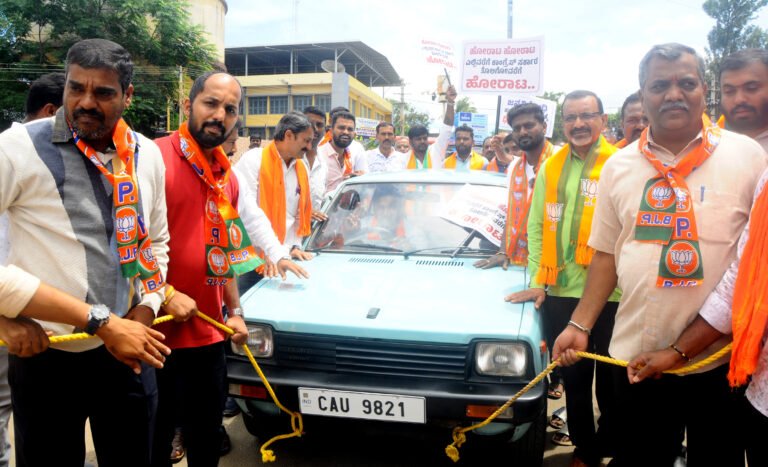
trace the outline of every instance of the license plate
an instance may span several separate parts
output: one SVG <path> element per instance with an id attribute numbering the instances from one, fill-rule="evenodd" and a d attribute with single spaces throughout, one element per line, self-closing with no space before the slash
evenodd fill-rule
<path id="1" fill-rule="evenodd" d="M 425 423 L 425 398 L 420 397 L 386 394 L 356 392 L 306 388 L 298 388 L 301 413 L 306 414 L 347 418 L 351 418 L 420 423 Z"/>

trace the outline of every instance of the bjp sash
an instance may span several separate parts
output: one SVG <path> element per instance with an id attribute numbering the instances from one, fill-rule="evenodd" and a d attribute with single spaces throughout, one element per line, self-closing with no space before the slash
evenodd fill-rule
<path id="1" fill-rule="evenodd" d="M 490 162 L 486 168 L 485 170 L 491 172 L 505 173 L 507 169 L 503 170 L 500 170 L 500 167 L 498 163 L 497 157 L 494 157 Z"/>
<path id="2" fill-rule="evenodd" d="M 78 136 L 68 120 L 67 122 L 75 143 L 81 153 L 87 157 L 109 181 L 113 188 L 113 196 L 117 250 L 123 278 L 132 278 L 139 276 L 147 293 L 155 292 L 165 284 L 164 279 L 152 250 L 151 242 L 139 209 L 140 198 L 135 171 L 137 144 L 137 137 L 124 120 L 120 119 L 113 130 L 111 138 L 119 156 L 113 159 L 113 172 L 109 171 L 100 160 L 95 150 Z"/>
<path id="3" fill-rule="evenodd" d="M 264 263 L 257 255 L 241 220 L 237 212 L 228 199 L 223 189 L 227 185 L 231 172 L 230 162 L 220 146 L 213 150 L 213 159 L 219 163 L 224 170 L 224 176 L 215 177 L 201 149 L 188 130 L 187 122 L 183 122 L 179 129 L 180 145 L 181 151 L 194 170 L 208 188 L 204 222 L 207 268 L 206 285 L 225 285 L 236 273 L 241 274 L 252 270 Z"/>
<path id="4" fill-rule="evenodd" d="M 753 205 L 749 223 L 749 237 L 742 254 L 733 295 L 732 310 L 732 320 L 733 342 L 728 378 L 732 387 L 748 383 L 748 376 L 754 373 L 759 360 L 763 344 L 762 339 L 768 318 L 768 255 L 768 189 L 764 188 Z"/>
<path id="5" fill-rule="evenodd" d="M 609 157 L 618 150 L 607 142 L 602 134 L 591 148 L 585 160 L 580 179 L 580 186 L 573 206 L 566 206 L 566 187 L 572 163 L 570 143 L 566 145 L 549 159 L 544 167 L 546 183 L 542 246 L 542 256 L 536 281 L 541 284 L 565 286 L 563 276 L 558 273 L 565 268 L 565 261 L 573 261 L 577 264 L 585 266 L 589 264 L 595 251 L 587 245 L 591 230 L 592 219 L 597 198 L 597 186 L 602 168 Z M 563 240 L 564 233 L 561 222 L 565 208 L 572 209 L 573 218 L 567 244 Z"/>
<path id="6" fill-rule="evenodd" d="M 273 141 L 262 152 L 262 157 L 259 175 L 259 205 L 270 220 L 274 232 L 280 242 L 284 242 L 286 234 L 286 200 L 282 160 Z M 311 232 L 311 213 L 312 209 L 307 170 L 303 162 L 296 160 L 294 161 L 298 185 L 299 195 L 298 218 L 298 236 L 308 236 Z"/>
<path id="7" fill-rule="evenodd" d="M 332 138 L 332 135 L 331 130 L 328 130 L 324 136 L 318 144 L 318 147 L 329 142 Z"/>
<path id="8" fill-rule="evenodd" d="M 527 244 L 527 222 L 532 196 L 532 189 L 529 197 L 528 192 L 528 181 L 525 168 L 526 164 L 525 155 L 513 165 L 509 191 L 509 197 L 507 209 L 505 242 L 507 255 L 511 263 L 519 265 L 526 265 L 528 253 Z M 545 140 L 545 146 L 539 157 L 539 161 L 535 169 L 537 174 L 543 162 L 554 154 L 554 147 L 550 142 Z"/>
<path id="9" fill-rule="evenodd" d="M 410 155 L 409 161 L 408 159 L 407 169 L 432 169 L 431 156 L 428 149 L 426 152 L 424 158 L 422 162 L 422 167 L 418 167 L 419 163 L 415 156 L 413 149 Z"/>
<path id="10" fill-rule="evenodd" d="M 725 119 L 725 115 L 721 115 L 717 122 L 717 126 L 721 128 L 721 129 L 725 129 L 726 124 Z"/>
<path id="11" fill-rule="evenodd" d="M 484 163 L 484 157 L 474 151 L 471 151 L 470 160 L 469 164 L 471 170 L 482 170 Z M 443 168 L 448 169 L 455 169 L 457 164 L 457 152 L 455 152 L 446 159 Z"/>
<path id="12" fill-rule="evenodd" d="M 626 138 L 623 138 L 615 143 L 614 146 L 619 149 L 621 149 L 625 147 L 629 144 Z"/>
<path id="13" fill-rule="evenodd" d="M 659 174 L 648 181 L 645 186 L 636 222 L 635 241 L 663 244 L 656 287 L 691 287 L 700 285 L 703 280 L 703 269 L 692 199 L 684 178 L 702 164 L 712 153 L 719 144 L 721 137 L 721 129 L 712 123 L 707 116 L 703 115 L 702 141 L 674 167 L 666 166 L 652 153 L 648 140 L 648 127 L 643 131 L 639 143 L 640 150 Z"/>

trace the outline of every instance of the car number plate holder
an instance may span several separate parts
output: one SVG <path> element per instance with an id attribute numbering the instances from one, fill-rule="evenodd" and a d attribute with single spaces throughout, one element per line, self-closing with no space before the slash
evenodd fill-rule
<path id="1" fill-rule="evenodd" d="M 299 387 L 298 391 L 301 414 L 306 414 L 337 417 L 416 423 L 426 423 L 424 397 L 346 391 Z"/>

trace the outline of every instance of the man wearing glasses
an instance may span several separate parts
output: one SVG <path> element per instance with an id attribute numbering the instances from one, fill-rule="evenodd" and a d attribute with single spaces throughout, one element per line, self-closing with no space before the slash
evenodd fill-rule
<path id="1" fill-rule="evenodd" d="M 537 175 L 528 218 L 528 264 L 531 280 L 530 288 L 507 297 L 510 302 L 534 301 L 537 308 L 543 304 L 545 313 L 559 333 L 568 326 L 571 315 L 584 291 L 588 266 L 595 251 L 587 246 L 594 209 L 598 195 L 597 185 L 603 165 L 616 150 L 601 134 L 607 122 L 600 99 L 593 92 L 578 90 L 570 93 L 563 99 L 562 120 L 568 143 L 562 149 L 546 160 Z M 569 433 L 558 432 L 552 440 L 559 444 L 573 443 L 576 447 L 572 465 L 599 465 L 609 445 L 606 434 L 610 433 L 613 401 L 612 376 L 607 365 L 596 366 L 593 360 L 582 360 L 578 364 L 563 368 Z M 608 292 L 609 298 L 589 336 L 588 352 L 607 353 L 620 294 L 617 288 Z M 601 414 L 597 430 L 594 424 L 592 397 L 593 373 L 595 377 L 596 395 Z"/>

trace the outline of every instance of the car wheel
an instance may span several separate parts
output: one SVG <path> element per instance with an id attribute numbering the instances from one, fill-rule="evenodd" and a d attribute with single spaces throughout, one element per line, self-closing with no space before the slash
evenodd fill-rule
<path id="1" fill-rule="evenodd" d="M 250 413 L 243 412 L 242 418 L 247 431 L 252 435 L 258 438 L 260 442 L 264 443 L 273 437 L 282 434 L 289 433 L 291 429 L 290 421 L 290 417 L 283 414 L 276 416 L 263 415 L 255 416 Z"/>
<path id="2" fill-rule="evenodd" d="M 543 461 L 546 433 L 547 420 L 546 411 L 542 411 L 533 422 L 523 437 L 514 442 L 508 441 L 508 449 L 510 464 L 516 466 L 540 466 Z"/>

